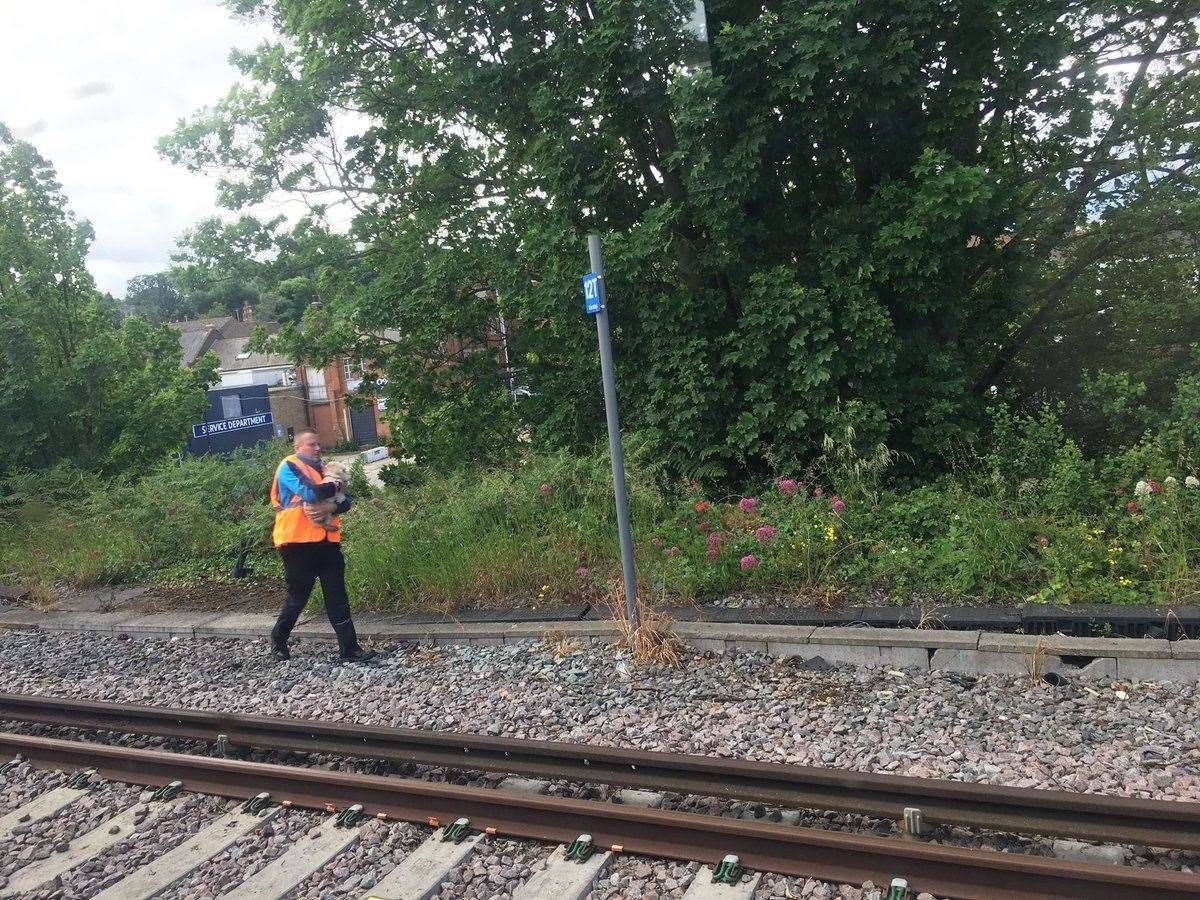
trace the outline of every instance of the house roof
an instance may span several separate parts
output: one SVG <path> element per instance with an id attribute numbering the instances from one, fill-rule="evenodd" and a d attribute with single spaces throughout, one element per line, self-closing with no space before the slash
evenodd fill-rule
<path id="1" fill-rule="evenodd" d="M 182 352 L 181 366 L 185 368 L 192 366 L 200 356 L 205 353 L 217 333 L 212 330 L 198 330 L 182 331 L 180 337 Z"/>
<path id="2" fill-rule="evenodd" d="M 182 367 L 190 367 L 204 354 L 211 351 L 217 355 L 219 362 L 218 371 L 231 371 L 255 368 L 291 366 L 286 358 L 276 354 L 249 353 L 244 359 L 238 357 L 247 352 L 245 346 L 251 334 L 260 324 L 264 324 L 268 332 L 276 330 L 273 325 L 251 321 L 242 321 L 230 316 L 224 316 L 170 323 L 171 327 L 179 331 L 182 351 Z"/>
<path id="3" fill-rule="evenodd" d="M 223 338 L 214 341 L 210 349 L 217 355 L 219 362 L 218 371 L 231 371 L 269 367 L 292 368 L 293 364 L 284 356 L 279 354 L 252 352 L 247 350 L 245 346 L 249 341 L 249 336 Z"/>

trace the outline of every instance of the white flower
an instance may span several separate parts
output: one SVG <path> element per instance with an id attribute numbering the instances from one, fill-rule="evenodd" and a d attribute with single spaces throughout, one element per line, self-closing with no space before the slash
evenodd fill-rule
<path id="1" fill-rule="evenodd" d="M 1190 475 L 1185 478 L 1185 486 L 1192 489 L 1200 488 L 1200 479 Z"/>
<path id="2" fill-rule="evenodd" d="M 1143 479 L 1137 482 L 1135 489 L 1135 495 L 1139 497 L 1146 497 L 1151 491 L 1149 483 Z"/>
<path id="3" fill-rule="evenodd" d="M 1168 488 L 1174 488 L 1178 487 L 1178 480 L 1173 476 L 1169 476 L 1164 479 L 1164 486 Z"/>

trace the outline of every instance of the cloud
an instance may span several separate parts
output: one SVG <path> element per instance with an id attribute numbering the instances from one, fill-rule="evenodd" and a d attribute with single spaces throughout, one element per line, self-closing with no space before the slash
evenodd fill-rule
<path id="1" fill-rule="evenodd" d="M 45 120 L 38 120 L 22 128 L 15 128 L 13 132 L 14 136 L 23 140 L 28 140 L 46 131 L 49 126 Z"/>
<path id="2" fill-rule="evenodd" d="M 97 236 L 87 263 L 101 289 L 123 297 L 127 278 L 168 267 L 177 236 L 200 219 L 217 213 L 215 180 L 172 165 L 157 155 L 155 142 L 200 107 L 224 95 L 240 75 L 227 61 L 231 47 L 251 48 L 272 35 L 268 26 L 233 19 L 221 0 L 123 0 L 119 3 L 72 3 L 70 16 L 62 15 L 62 4 L 3 3 L 5 48 L 0 55 L 0 84 L 20 86 L 20 90 L 0 90 L 0 122 L 29 123 L 16 133 L 35 144 L 39 152 L 53 164 L 73 211 L 91 222 Z M 45 47 L 54 45 L 56 52 L 47 58 Z"/>
<path id="3" fill-rule="evenodd" d="M 104 81 L 93 81 L 82 84 L 71 91 L 71 96 L 76 99 L 79 99 L 111 93 L 113 90 L 113 86 L 110 82 Z"/>

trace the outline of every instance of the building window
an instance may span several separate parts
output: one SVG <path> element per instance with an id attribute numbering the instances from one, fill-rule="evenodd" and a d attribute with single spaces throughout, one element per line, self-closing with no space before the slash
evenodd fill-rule
<path id="1" fill-rule="evenodd" d="M 343 364 L 344 378 L 348 382 L 354 379 L 355 375 L 355 368 L 353 363 L 350 359 L 346 359 Z"/>
<path id="2" fill-rule="evenodd" d="M 305 368 L 308 400 L 316 402 L 323 402 L 329 400 L 329 394 L 326 386 L 324 370 L 310 367 Z"/>
<path id="3" fill-rule="evenodd" d="M 222 395 L 220 399 L 221 400 L 222 418 L 227 419 L 239 418 L 243 415 L 241 399 L 240 395 L 235 394 L 229 395 Z"/>

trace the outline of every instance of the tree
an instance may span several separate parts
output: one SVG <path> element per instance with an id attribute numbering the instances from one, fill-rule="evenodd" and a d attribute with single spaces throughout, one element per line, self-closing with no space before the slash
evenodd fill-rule
<path id="1" fill-rule="evenodd" d="M 125 298 L 122 308 L 128 314 L 140 316 L 148 321 L 156 323 L 182 321 L 193 317 L 198 310 L 181 295 L 176 285 L 166 273 L 156 273 L 136 276 L 128 281 Z"/>
<path id="2" fill-rule="evenodd" d="M 308 305 L 320 299 L 316 281 L 321 269 L 332 261 L 336 265 L 354 256 L 349 239 L 332 233 L 309 217 L 301 220 L 289 229 L 284 229 L 282 217 L 263 223 L 247 215 L 231 222 L 212 216 L 181 236 L 170 275 L 182 286 L 189 301 L 198 311 L 219 311 L 223 314 L 235 314 L 247 305 L 256 307 L 256 315 L 260 320 L 283 323 L 297 323 Z"/>
<path id="3" fill-rule="evenodd" d="M 170 329 L 131 317 L 120 322 L 116 303 L 97 291 L 84 265 L 92 234 L 90 226 L 70 213 L 52 168 L 30 144 L 18 140 L 0 123 L 0 471 L 20 467 L 43 467 L 65 458 L 109 471 L 145 465 L 182 446 L 190 424 L 199 419 L 206 405 L 205 386 L 216 380 L 214 359 L 210 358 L 194 369 L 182 369 L 179 339 Z"/>
<path id="4" fill-rule="evenodd" d="M 1079 281 L 1120 260 L 1126 248 L 1184 228 L 1196 210 L 1196 2 L 1058 0 L 1033 5 L 1009 0 L 825 0 L 819 3 L 708 2 L 711 68 L 689 66 L 695 39 L 678 25 L 692 4 L 653 0 L 516 5 L 495 0 L 319 2 L 315 0 L 233 0 L 234 11 L 268 17 L 287 40 L 236 58 L 247 80 L 162 142 L 165 155 L 194 169 L 220 170 L 223 202 L 240 208 L 282 189 L 308 199 L 319 212 L 335 201 L 351 206 L 360 255 L 345 267 L 328 263 L 318 281 L 330 307 L 292 337 L 330 351 L 333 336 L 355 353 L 378 354 L 389 374 L 389 401 L 429 427 L 469 432 L 506 396 L 505 374 L 460 353 L 490 345 L 497 322 L 519 322 L 508 349 L 538 393 L 502 422 L 510 448 L 523 431 L 550 445 L 590 443 L 601 429 L 592 332 L 578 308 L 585 233 L 604 234 L 626 424 L 644 430 L 671 468 L 714 479 L 801 469 L 856 399 L 856 430 L 867 443 L 884 440 L 928 467 L 977 432 L 991 397 L 1027 387 L 1020 373 L 1047 324 L 1087 300 Z M 360 133 L 342 134 L 345 110 L 370 122 Z M 468 457 L 486 459 L 491 442 Z"/>

